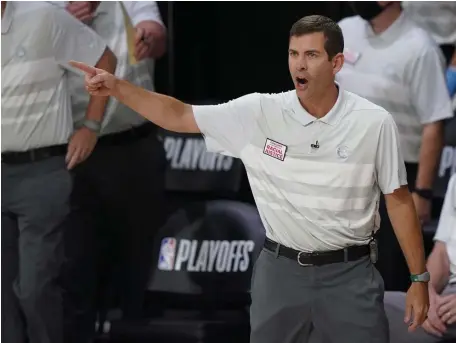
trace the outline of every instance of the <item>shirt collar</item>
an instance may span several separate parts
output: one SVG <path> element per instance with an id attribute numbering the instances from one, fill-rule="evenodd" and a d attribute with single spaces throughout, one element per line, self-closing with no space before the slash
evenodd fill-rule
<path id="1" fill-rule="evenodd" d="M 365 21 L 367 38 L 373 41 L 377 41 L 386 42 L 386 43 L 395 41 L 402 31 L 404 25 L 406 21 L 406 17 L 404 11 L 402 11 L 401 15 L 384 31 L 379 34 L 375 33 L 372 28 L 368 21 Z"/>
<path id="2" fill-rule="evenodd" d="M 6 34 L 9 30 L 11 26 L 13 20 L 13 16 L 14 4 L 10 1 L 8 1 L 6 5 L 5 11 L 2 19 L 1 20 L 2 27 L 1 32 L 2 34 Z"/>
<path id="3" fill-rule="evenodd" d="M 312 115 L 304 109 L 300 102 L 296 91 L 292 91 L 292 109 L 293 117 L 303 125 L 305 126 L 315 121 L 319 121 L 329 125 L 335 125 L 339 122 L 343 115 L 343 97 L 344 99 L 343 91 L 337 82 L 336 84 L 339 91 L 337 101 L 331 109 L 325 116 L 321 118 L 317 118 Z"/>

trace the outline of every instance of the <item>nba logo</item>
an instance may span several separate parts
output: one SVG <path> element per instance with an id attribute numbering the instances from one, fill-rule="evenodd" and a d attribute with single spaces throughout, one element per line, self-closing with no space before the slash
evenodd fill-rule
<path id="1" fill-rule="evenodd" d="M 162 239 L 159 256 L 158 267 L 159 270 L 169 271 L 173 270 L 174 264 L 175 255 L 177 243 L 175 238 L 166 237 Z"/>

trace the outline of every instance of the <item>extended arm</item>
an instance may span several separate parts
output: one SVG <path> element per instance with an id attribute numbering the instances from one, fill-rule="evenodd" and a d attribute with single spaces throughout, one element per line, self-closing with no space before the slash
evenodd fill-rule
<path id="1" fill-rule="evenodd" d="M 203 133 L 208 151 L 223 153 L 238 157 L 246 145 L 250 143 L 255 128 L 257 124 L 257 118 L 262 115 L 261 94 L 255 93 L 249 94 L 222 104 L 197 106 L 186 104 L 174 98 L 149 91 L 118 78 L 102 69 L 98 69 L 81 62 L 69 61 L 71 65 L 85 73 L 85 83 L 87 91 L 92 95 L 99 96 L 113 96 L 121 102 L 157 125 L 170 131 L 192 133 Z"/>
<path id="2" fill-rule="evenodd" d="M 184 103 L 174 98 L 164 95 L 149 91 L 145 89 L 132 84 L 128 81 L 116 79 L 111 95 L 121 102 L 157 125 L 167 130 L 176 132 L 199 133 L 200 131 L 195 120 L 192 106 Z"/>

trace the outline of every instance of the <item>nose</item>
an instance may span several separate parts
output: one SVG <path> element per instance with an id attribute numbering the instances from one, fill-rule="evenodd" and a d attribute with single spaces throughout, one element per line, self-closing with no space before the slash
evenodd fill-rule
<path id="1" fill-rule="evenodd" d="M 301 58 L 298 62 L 296 66 L 298 71 L 308 70 L 307 69 L 307 64 L 305 59 L 303 58 Z"/>

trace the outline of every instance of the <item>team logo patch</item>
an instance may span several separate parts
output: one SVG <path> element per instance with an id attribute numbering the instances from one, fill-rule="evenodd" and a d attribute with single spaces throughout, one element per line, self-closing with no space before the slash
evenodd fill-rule
<path id="1" fill-rule="evenodd" d="M 346 159 L 349 155 L 349 151 L 348 147 L 343 145 L 344 146 L 339 146 L 337 149 L 337 155 L 342 159 Z"/>
<path id="2" fill-rule="evenodd" d="M 264 148 L 263 153 L 281 161 L 284 161 L 287 148 L 287 146 L 277 142 L 270 139 L 267 139 Z"/>
<path id="3" fill-rule="evenodd" d="M 173 270 L 176 251 L 177 243 L 175 238 L 166 237 L 162 239 L 159 256 L 158 269 L 161 270 L 169 271 Z"/>

